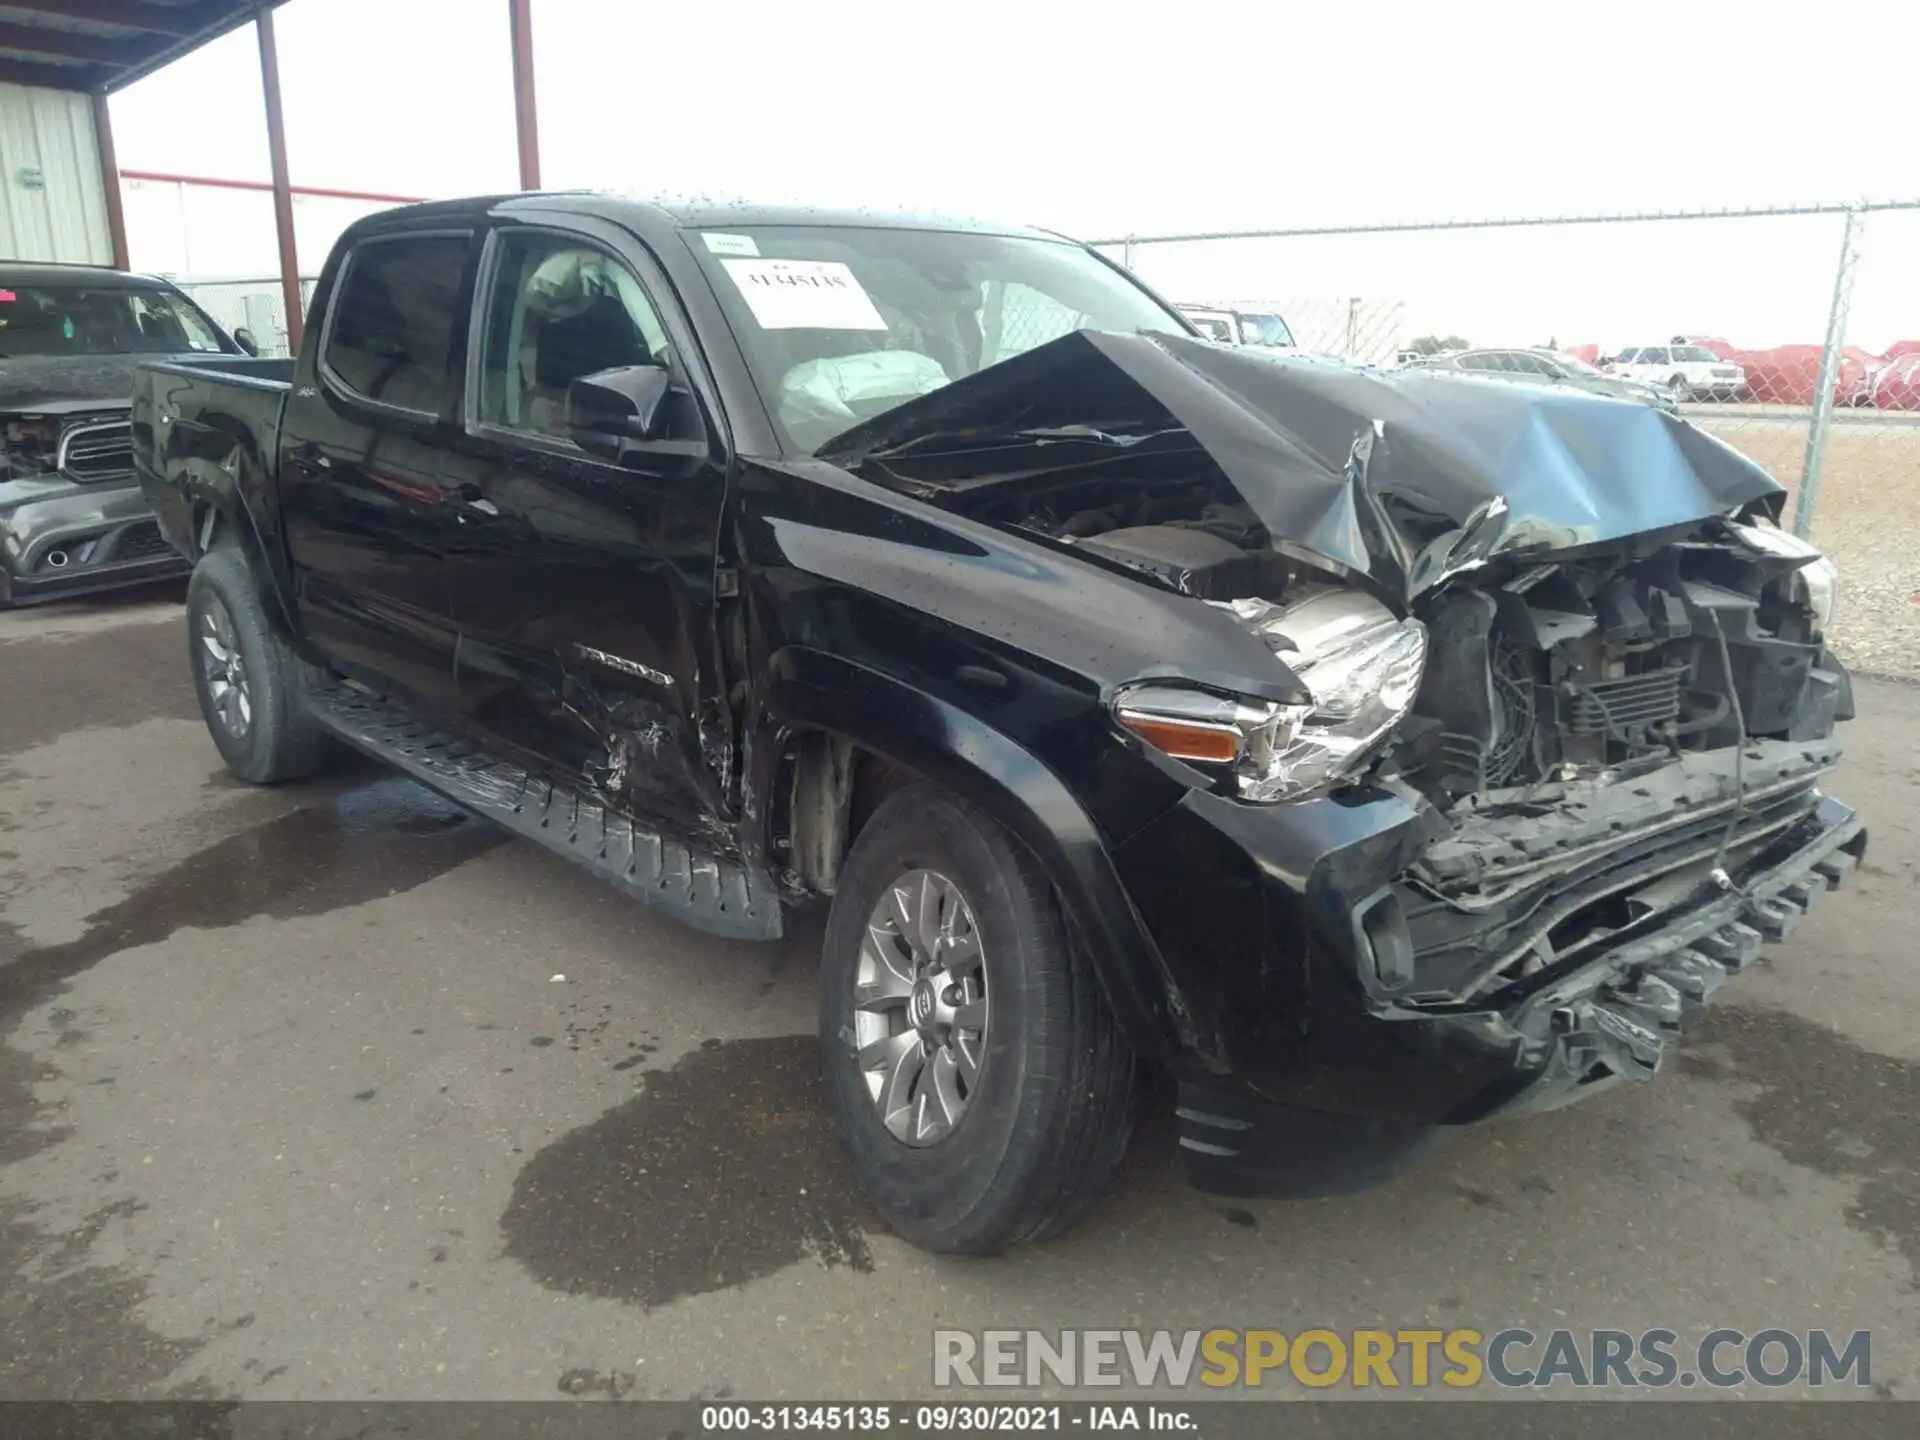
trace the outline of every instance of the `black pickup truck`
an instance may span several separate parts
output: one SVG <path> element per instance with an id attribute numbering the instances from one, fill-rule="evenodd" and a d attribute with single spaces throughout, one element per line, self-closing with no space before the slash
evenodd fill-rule
<path id="1" fill-rule="evenodd" d="M 860 1179 L 901 1234 L 931 1249 L 989 1252 L 1066 1226 L 1109 1182 L 1143 1096 L 1168 1094 L 1194 1179 L 1215 1191 L 1320 1193 L 1373 1181 L 1456 1127 L 1653 1075 L 1688 1016 L 1858 862 L 1866 836 L 1853 810 L 1822 792 L 1852 691 L 1822 639 L 1835 597 L 1832 566 L 1776 524 L 1783 492 L 1761 468 L 1679 418 L 1633 403 L 1427 372 L 1385 373 L 1204 341 L 1165 303 L 1097 253 L 1044 232 L 874 214 L 531 194 L 403 208 L 352 226 L 326 265 L 298 361 L 201 360 L 143 365 L 132 412 L 137 466 L 169 540 L 192 559 L 189 653 L 212 738 L 236 774 L 265 784 L 309 774 L 342 739 L 683 920 L 725 937 L 779 937 L 798 906 L 829 903 L 819 990 L 826 1087 Z"/>

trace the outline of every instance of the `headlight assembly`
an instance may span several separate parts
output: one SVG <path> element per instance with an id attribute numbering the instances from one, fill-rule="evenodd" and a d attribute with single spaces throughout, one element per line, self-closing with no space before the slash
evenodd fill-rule
<path id="1" fill-rule="evenodd" d="M 1806 586 L 1807 600 L 1819 634 L 1824 636 L 1831 628 L 1837 597 L 1838 574 L 1836 565 L 1813 544 L 1789 532 L 1770 525 L 1744 524 L 1733 527 L 1741 539 L 1757 551 L 1793 559 L 1806 558 L 1807 562 L 1796 571 Z"/>
<path id="2" fill-rule="evenodd" d="M 1300 798 L 1357 772 L 1410 709 L 1419 688 L 1426 650 L 1426 630 L 1417 619 L 1397 619 L 1381 604 L 1355 591 L 1327 589 L 1286 607 L 1259 600 L 1238 600 L 1224 607 L 1262 637 L 1303 682 L 1313 698 L 1308 705 L 1281 705 L 1161 682 L 1128 687 L 1115 696 L 1114 711 L 1118 724 L 1167 755 L 1202 766 L 1230 767 L 1240 797 L 1260 802 Z"/>

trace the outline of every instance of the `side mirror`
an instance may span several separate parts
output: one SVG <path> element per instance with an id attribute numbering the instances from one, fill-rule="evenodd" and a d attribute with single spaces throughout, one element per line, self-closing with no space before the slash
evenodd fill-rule
<path id="1" fill-rule="evenodd" d="M 667 369 L 647 364 L 613 368 L 577 378 L 568 385 L 566 404 L 566 426 L 570 437 L 588 453 L 610 459 L 618 459 L 626 442 L 663 439 L 671 381 Z"/>
<path id="2" fill-rule="evenodd" d="M 232 332 L 232 338 L 242 351 L 251 357 L 258 357 L 260 352 L 258 343 L 249 328 L 241 327 Z"/>

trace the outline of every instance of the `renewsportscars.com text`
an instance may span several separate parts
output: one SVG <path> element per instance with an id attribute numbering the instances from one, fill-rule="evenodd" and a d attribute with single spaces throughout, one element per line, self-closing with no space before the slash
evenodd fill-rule
<path id="1" fill-rule="evenodd" d="M 1622 1389 L 1871 1386 L 1871 1332 L 1716 1328 L 1689 1338 L 1664 1327 L 1636 1332 L 1612 1329 L 1535 1331 L 1512 1327 L 1488 1333 L 1471 1329 L 1236 1330 L 999 1330 L 934 1332 L 932 1378 L 935 1386 L 964 1388 L 1038 1386 L 1158 1388 L 1299 1387 L 1405 1388 L 1452 1387 Z"/>

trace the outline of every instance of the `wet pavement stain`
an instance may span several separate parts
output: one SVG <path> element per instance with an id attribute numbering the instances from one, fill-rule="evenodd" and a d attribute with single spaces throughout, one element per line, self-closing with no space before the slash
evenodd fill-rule
<path id="1" fill-rule="evenodd" d="M 1708 1010 L 1694 1046 L 1681 1054 L 1684 1071 L 1704 1078 L 1737 1080 L 1758 1087 L 1757 1093 L 1735 1103 L 1757 1139 L 1792 1164 L 1859 1183 L 1858 1201 L 1844 1213 L 1848 1225 L 1897 1246 L 1920 1278 L 1920 1144 L 1912 1125 L 1920 1109 L 1920 1065 L 1862 1049 L 1838 1033 L 1785 1011 L 1716 1007 Z"/>
<path id="2" fill-rule="evenodd" d="M 16 753 L 80 729 L 129 727 L 158 718 L 201 721 L 193 688 L 183 613 L 181 620 L 164 626 L 136 625 L 43 641 L 23 639 L 0 642 L 0 695 L 15 697 L 15 702 L 0 706 L 0 754 Z"/>
<path id="3" fill-rule="evenodd" d="M 504 841 L 505 836 L 404 780 L 384 776 L 319 805 L 297 809 L 210 846 L 148 882 L 122 902 L 90 915 L 84 934 L 69 943 L 35 948 L 0 921 L 0 1027 L 57 992 L 64 982 L 120 950 L 161 940 L 183 927 L 218 928 L 262 914 L 279 918 L 322 913 L 413 888 Z M 142 1206 L 131 1196 L 111 1202 L 62 1235 L 37 1226 L 31 1206 L 0 1198 L 0 1394 L 9 1399 L 148 1395 L 205 1342 L 159 1336 L 138 1319 L 146 1282 L 130 1269 L 90 1263 L 91 1245 L 109 1223 L 132 1217 Z M 35 1095 L 34 1084 L 58 1076 L 20 1050 L 0 1042 L 0 1166 L 18 1161 L 67 1137 Z M 64 1008 L 49 1014 L 61 1039 L 85 1036 Z"/>
<path id="4" fill-rule="evenodd" d="M 19 934 L 0 930 L 0 1021 L 54 994 L 60 984 L 116 952 L 162 940 L 182 928 L 221 929 L 261 915 L 278 919 L 321 914 L 410 890 L 505 841 L 505 835 L 407 780 L 384 776 L 340 794 L 325 804 L 296 809 L 212 844 L 149 881 L 124 900 L 90 915 L 85 932 L 73 941 L 19 951 Z"/>
<path id="5" fill-rule="evenodd" d="M 8 1400 L 80 1400 L 149 1394 L 203 1345 L 203 1340 L 167 1338 L 147 1328 L 137 1316 L 147 1292 L 144 1280 L 125 1267 L 84 1264 L 85 1248 L 109 1219 L 132 1208 L 131 1200 L 108 1207 L 68 1237 L 49 1236 L 33 1222 L 33 1209 L 21 1201 L 0 1197 L 0 1308 L 0 1393 Z"/>
<path id="6" fill-rule="evenodd" d="M 549 1289 L 652 1305 L 738 1285 L 808 1258 L 865 1272 L 873 1266 L 865 1234 L 879 1223 L 857 1191 L 828 1114 L 820 1081 L 817 1042 L 811 1035 L 708 1043 L 667 1070 L 647 1074 L 641 1094 L 543 1148 L 523 1167 L 501 1222 L 506 1252 Z"/>

